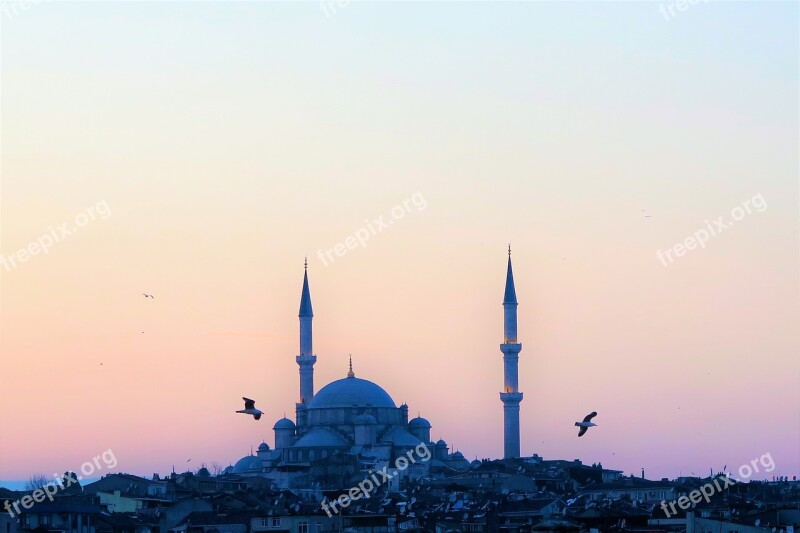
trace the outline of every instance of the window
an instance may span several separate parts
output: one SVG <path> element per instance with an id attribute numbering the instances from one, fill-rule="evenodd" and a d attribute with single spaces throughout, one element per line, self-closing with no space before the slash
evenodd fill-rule
<path id="1" fill-rule="evenodd" d="M 273 517 L 272 520 L 272 527 L 275 528 L 280 527 L 281 521 L 282 520 L 278 517 Z"/>
<path id="2" fill-rule="evenodd" d="M 308 533 L 308 523 L 306 522 L 300 522 L 298 525 L 298 533 Z"/>
<path id="3" fill-rule="evenodd" d="M 316 528 L 316 533 L 321 533 L 322 529 L 322 524 L 319 522 L 318 522 L 315 524 Z"/>
<path id="4" fill-rule="evenodd" d="M 267 527 L 267 519 L 261 519 L 261 527 Z"/>

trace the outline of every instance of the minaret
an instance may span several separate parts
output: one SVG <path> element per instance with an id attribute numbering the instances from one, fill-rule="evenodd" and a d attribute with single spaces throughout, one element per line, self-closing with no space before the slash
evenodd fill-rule
<path id="1" fill-rule="evenodd" d="M 296 361 L 299 366 L 300 382 L 300 399 L 299 406 L 305 406 L 310 402 L 314 394 L 313 377 L 313 367 L 317 359 L 316 355 L 313 354 L 312 339 L 312 326 L 313 314 L 307 274 L 307 258 L 304 265 L 305 271 L 299 312 L 300 330 L 300 354 L 296 357 Z"/>
<path id="2" fill-rule="evenodd" d="M 512 270 L 511 255 L 511 248 L 509 244 L 507 274 L 503 304 L 504 310 L 504 342 L 499 346 L 503 354 L 504 366 L 504 392 L 500 392 L 500 398 L 504 405 L 504 459 L 520 457 L 520 442 L 519 407 L 524 395 L 518 391 L 518 364 L 519 356 L 522 346 L 517 340 L 517 302 Z"/>

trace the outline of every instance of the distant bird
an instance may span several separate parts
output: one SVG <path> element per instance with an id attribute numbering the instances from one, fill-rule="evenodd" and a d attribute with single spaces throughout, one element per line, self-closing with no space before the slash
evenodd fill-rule
<path id="1" fill-rule="evenodd" d="M 148 295 L 150 294 L 143 293 L 143 295 L 145 298 L 149 298 L 147 297 L 154 299 L 154 296 L 152 295 Z"/>
<path id="2" fill-rule="evenodd" d="M 587 431 L 589 427 L 597 426 L 598 425 L 592 422 L 591 423 L 591 419 L 596 416 L 597 416 L 597 412 L 593 412 L 588 415 L 584 418 L 582 422 L 575 422 L 575 426 L 580 427 L 579 434 L 578 432 L 578 437 L 583 436 Z"/>
<path id="3" fill-rule="evenodd" d="M 236 413 L 240 413 L 252 415 L 255 420 L 260 420 L 262 413 L 259 409 L 255 408 L 255 402 L 254 400 L 243 397 L 245 404 L 245 409 L 243 410 L 236 411 Z"/>

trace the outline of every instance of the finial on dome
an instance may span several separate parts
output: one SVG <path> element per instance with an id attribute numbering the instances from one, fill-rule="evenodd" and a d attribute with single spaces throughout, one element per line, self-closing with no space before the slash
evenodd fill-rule
<path id="1" fill-rule="evenodd" d="M 349 371 L 347 375 L 348 378 L 352 378 L 355 377 L 353 370 L 352 363 L 352 356 L 353 355 L 349 354 Z"/>

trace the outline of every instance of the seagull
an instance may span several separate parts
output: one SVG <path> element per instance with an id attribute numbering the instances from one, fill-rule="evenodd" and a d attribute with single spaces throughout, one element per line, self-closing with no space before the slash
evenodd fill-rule
<path id="1" fill-rule="evenodd" d="M 154 296 L 152 295 L 148 295 L 150 294 L 143 293 L 143 295 L 145 298 L 149 298 L 147 297 L 154 299 Z"/>
<path id="2" fill-rule="evenodd" d="M 575 422 L 575 426 L 581 427 L 578 434 L 578 438 L 579 437 L 583 436 L 587 431 L 589 427 L 597 426 L 598 425 L 592 422 L 591 423 L 591 419 L 596 416 L 597 416 L 597 412 L 594 411 L 588 415 L 584 418 L 582 422 Z"/>
<path id="3" fill-rule="evenodd" d="M 255 402 L 254 400 L 243 397 L 245 404 L 245 409 L 243 410 L 236 411 L 236 413 L 240 413 L 252 415 L 255 420 L 259 420 L 263 412 L 256 408 L 255 407 Z"/>

